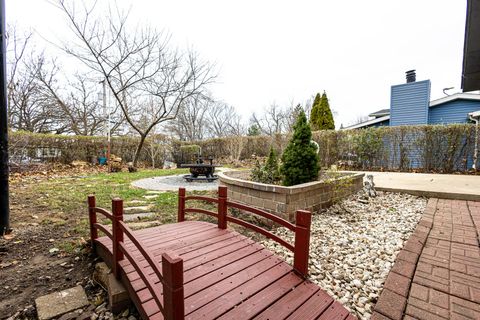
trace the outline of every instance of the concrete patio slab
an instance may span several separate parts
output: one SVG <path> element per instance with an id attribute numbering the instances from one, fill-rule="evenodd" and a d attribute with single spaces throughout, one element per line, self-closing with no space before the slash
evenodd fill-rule
<path id="1" fill-rule="evenodd" d="M 448 199 L 480 201 L 480 176 L 468 175 L 442 174 L 409 173 L 397 172 L 382 172 L 354 171 L 364 173 L 366 175 L 370 174 L 374 176 L 374 182 L 377 190 L 381 191 L 400 192 L 420 196 Z"/>

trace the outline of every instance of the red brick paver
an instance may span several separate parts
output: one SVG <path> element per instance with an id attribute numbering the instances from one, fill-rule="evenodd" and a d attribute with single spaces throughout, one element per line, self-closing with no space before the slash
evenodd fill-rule
<path id="1" fill-rule="evenodd" d="M 479 245 L 480 223 L 480 202 L 437 199 L 430 199 L 423 215 L 414 232 L 398 255 L 395 263 L 387 278 L 384 288 L 375 308 L 372 319 L 480 319 L 480 249 Z"/>

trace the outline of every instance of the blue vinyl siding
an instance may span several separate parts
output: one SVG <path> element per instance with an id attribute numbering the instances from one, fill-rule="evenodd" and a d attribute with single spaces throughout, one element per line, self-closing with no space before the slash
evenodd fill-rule
<path id="1" fill-rule="evenodd" d="M 441 124 L 464 123 L 469 122 L 468 113 L 474 112 L 480 110 L 480 101 L 460 99 L 458 99 L 435 106 L 431 107 L 429 111 L 429 124 Z"/>
<path id="2" fill-rule="evenodd" d="M 428 123 L 428 111 L 430 99 L 430 80 L 426 80 L 415 82 L 392 86 L 391 89 L 390 126 L 407 125 L 420 125 Z"/>

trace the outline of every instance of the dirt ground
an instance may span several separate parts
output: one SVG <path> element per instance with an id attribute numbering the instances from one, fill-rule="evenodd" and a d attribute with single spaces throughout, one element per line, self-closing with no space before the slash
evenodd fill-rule
<path id="1" fill-rule="evenodd" d="M 34 300 L 38 297 L 53 292 L 81 285 L 85 288 L 90 299 L 96 299 L 96 295 L 102 294 L 99 287 L 94 284 L 91 279 L 95 261 L 87 241 L 72 234 L 68 224 L 45 223 L 40 217 L 50 215 L 48 208 L 34 203 L 31 199 L 36 196 L 34 192 L 36 183 L 67 173 L 66 171 L 58 170 L 54 171 L 41 171 L 34 174 L 20 174 L 12 175 L 10 184 L 11 224 L 13 231 L 10 237 L 0 238 L 0 319 L 12 317 L 19 319 L 36 319 L 36 311 L 34 307 Z M 71 167 L 68 174 L 72 174 Z"/>

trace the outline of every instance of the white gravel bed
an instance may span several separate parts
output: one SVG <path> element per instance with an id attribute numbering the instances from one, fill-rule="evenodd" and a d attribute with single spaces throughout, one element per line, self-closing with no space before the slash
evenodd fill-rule
<path id="1" fill-rule="evenodd" d="M 367 205 L 357 200 L 358 196 L 354 195 L 320 213 L 313 215 L 310 251 L 310 264 L 309 268 L 311 280 L 319 285 L 360 319 L 369 319 L 387 276 L 394 263 L 397 254 L 416 226 L 426 206 L 426 199 L 404 194 L 380 192 L 378 197 L 371 199 Z M 292 264 L 293 256 L 291 252 L 275 242 L 266 239 L 263 244 L 270 249 L 284 256 L 288 262 Z M 278 228 L 275 233 L 293 244 L 292 233 L 283 228 Z"/>

